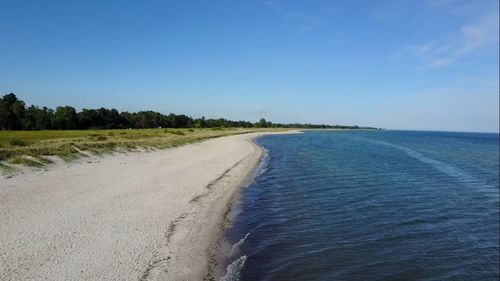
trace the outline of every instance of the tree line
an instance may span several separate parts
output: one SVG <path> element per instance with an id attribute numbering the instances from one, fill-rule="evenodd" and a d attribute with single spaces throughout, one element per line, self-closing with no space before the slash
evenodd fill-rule
<path id="1" fill-rule="evenodd" d="M 73 106 L 59 106 L 54 110 L 46 107 L 28 106 L 14 94 L 10 94 L 4 95 L 0 101 L 0 130 L 48 130 L 121 129 L 132 128 L 136 129 L 145 128 L 205 128 L 228 127 L 259 128 L 273 127 L 296 128 L 361 128 L 357 126 L 353 126 L 300 124 L 280 124 L 269 122 L 263 118 L 258 122 L 254 123 L 247 121 L 233 121 L 222 118 L 217 119 L 193 118 L 183 114 L 178 115 L 171 113 L 167 115 L 152 111 L 126 112 L 120 112 L 115 109 L 108 109 L 104 108 L 94 109 L 83 109 L 78 112 Z"/>

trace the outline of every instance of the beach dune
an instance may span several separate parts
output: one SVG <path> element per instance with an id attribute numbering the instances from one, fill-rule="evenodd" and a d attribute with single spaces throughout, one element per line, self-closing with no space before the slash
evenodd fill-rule
<path id="1" fill-rule="evenodd" d="M 219 138 L 175 148 L 150 152 L 121 154 L 103 157 L 93 157 L 79 162 L 51 167 L 45 171 L 37 171 L 0 179 L 0 280 L 201 280 L 210 278 L 213 270 L 210 266 L 213 252 L 231 202 L 238 190 L 248 179 L 261 156 L 262 150 L 251 140 L 259 135 L 254 133 Z"/>

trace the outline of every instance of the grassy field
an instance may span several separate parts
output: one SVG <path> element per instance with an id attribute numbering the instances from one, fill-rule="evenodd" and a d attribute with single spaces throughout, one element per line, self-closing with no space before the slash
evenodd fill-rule
<path id="1" fill-rule="evenodd" d="M 42 166 L 52 162 L 48 156 L 57 156 L 68 161 L 80 157 L 88 156 L 88 153 L 99 154 L 116 151 L 131 151 L 138 148 L 165 148 L 172 147 L 216 137 L 260 131 L 281 130 L 284 129 L 267 129 L 221 128 L 213 128 L 209 129 L 146 129 L 90 130 L 46 131 L 0 131 L 0 168 L 8 168 L 8 164 L 21 164 L 29 166 Z"/>

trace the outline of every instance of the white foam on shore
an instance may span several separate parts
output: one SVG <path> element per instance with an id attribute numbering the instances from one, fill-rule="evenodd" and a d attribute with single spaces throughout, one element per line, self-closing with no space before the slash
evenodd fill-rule
<path id="1" fill-rule="evenodd" d="M 229 256 L 230 259 L 237 255 L 238 255 L 241 250 L 241 247 L 244 243 L 247 238 L 250 234 L 250 232 L 243 236 L 245 237 L 241 239 L 236 243 L 234 244 L 231 250 L 231 252 Z"/>
<path id="2" fill-rule="evenodd" d="M 264 148 L 262 148 L 264 152 L 264 155 L 263 155 L 260 163 L 258 169 L 257 169 L 259 173 L 258 175 L 260 176 L 264 174 L 270 169 L 271 157 L 269 153 L 269 151 Z"/>
<path id="3" fill-rule="evenodd" d="M 220 281 L 240 281 L 241 271 L 242 270 L 246 261 L 247 257 L 248 256 L 244 255 L 239 258 L 233 262 L 227 267 L 227 271 L 226 275 L 221 278 Z"/>

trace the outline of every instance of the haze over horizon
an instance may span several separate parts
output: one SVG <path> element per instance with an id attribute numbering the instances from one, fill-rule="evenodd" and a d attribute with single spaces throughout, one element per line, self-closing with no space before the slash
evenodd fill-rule
<path id="1" fill-rule="evenodd" d="M 253 1 L 39 1 L 1 1 L 0 35 L 4 42 L 0 46 L 0 96 L 12 92 L 27 103 L 42 106 L 72 105 L 79 109 L 104 107 L 127 111 L 153 110 L 161 112 L 254 121 L 262 117 L 277 123 L 318 123 L 369 126 L 398 129 L 499 132 L 499 2 L 495 0 L 468 1 L 454 0 L 323 1 L 271 0 Z"/>

